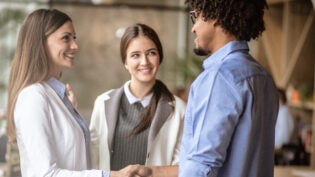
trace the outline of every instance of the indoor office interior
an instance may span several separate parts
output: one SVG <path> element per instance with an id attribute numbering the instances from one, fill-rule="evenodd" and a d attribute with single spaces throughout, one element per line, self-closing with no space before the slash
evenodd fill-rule
<path id="1" fill-rule="evenodd" d="M 80 49 L 76 56 L 75 68 L 63 72 L 61 80 L 65 83 L 70 83 L 77 96 L 78 104 L 78 109 L 88 123 L 91 115 L 95 98 L 100 94 L 110 89 L 119 87 L 129 79 L 129 74 L 121 62 L 119 48 L 120 37 L 126 27 L 136 23 L 144 23 L 154 28 L 157 32 L 163 45 L 164 57 L 158 76 L 175 94 L 178 90 L 188 93 L 190 85 L 194 79 L 202 70 L 202 62 L 204 57 L 198 57 L 193 52 L 195 36 L 191 32 L 192 23 L 184 0 L 35 0 L 0 0 L 0 150 L 0 177 L 4 176 L 8 177 L 21 176 L 19 165 L 19 156 L 16 144 L 8 142 L 6 134 L 6 118 L 4 113 L 6 109 L 8 80 L 11 62 L 14 54 L 19 29 L 25 17 L 34 10 L 40 8 L 56 8 L 66 13 L 72 18 L 77 37 L 76 41 Z M 284 89 L 287 100 L 287 105 L 293 118 L 293 129 L 290 137 L 290 141 L 275 150 L 275 177 L 315 177 L 315 69 L 315 0 L 267 0 L 269 7 L 264 16 L 266 30 L 259 39 L 250 41 L 250 52 L 271 74 L 278 88 Z"/>

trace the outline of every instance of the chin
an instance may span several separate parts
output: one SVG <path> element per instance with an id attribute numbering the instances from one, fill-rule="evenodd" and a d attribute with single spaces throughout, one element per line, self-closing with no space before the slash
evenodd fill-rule
<path id="1" fill-rule="evenodd" d="M 68 64 L 67 67 L 70 68 L 74 67 L 75 63 L 74 65 L 74 62 L 72 62 Z"/>
<path id="2" fill-rule="evenodd" d="M 155 78 L 142 78 L 138 80 L 142 83 L 148 84 L 153 83 L 155 82 Z"/>
<path id="3" fill-rule="evenodd" d="M 195 54 L 199 56 L 206 56 L 210 54 L 210 53 L 204 50 L 199 48 L 195 48 L 194 51 Z"/>

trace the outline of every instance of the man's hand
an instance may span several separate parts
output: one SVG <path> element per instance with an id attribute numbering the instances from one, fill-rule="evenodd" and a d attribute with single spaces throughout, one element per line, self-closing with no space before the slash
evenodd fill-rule
<path id="1" fill-rule="evenodd" d="M 152 177 L 152 170 L 148 167 L 143 166 L 139 165 L 130 165 L 118 171 L 111 171 L 110 173 L 110 177 Z"/>

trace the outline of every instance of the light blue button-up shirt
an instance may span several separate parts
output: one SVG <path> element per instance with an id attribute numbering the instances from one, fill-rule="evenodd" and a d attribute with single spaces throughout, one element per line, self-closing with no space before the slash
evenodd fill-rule
<path id="1" fill-rule="evenodd" d="M 278 93 L 272 78 L 249 54 L 248 44 L 244 41 L 233 41 L 230 42 L 214 53 L 203 62 L 204 71 L 198 76 L 191 86 L 190 90 L 185 118 L 184 131 L 181 150 L 179 172 L 179 177 L 273 177 L 274 141 L 275 126 L 278 110 Z"/>

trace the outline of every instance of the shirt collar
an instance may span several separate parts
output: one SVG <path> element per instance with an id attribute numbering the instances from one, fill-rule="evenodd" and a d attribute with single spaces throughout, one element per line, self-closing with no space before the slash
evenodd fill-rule
<path id="1" fill-rule="evenodd" d="M 149 104 L 152 97 L 153 93 L 151 93 L 147 96 L 142 99 L 143 100 L 139 99 L 132 94 L 129 88 L 130 82 L 132 81 L 127 81 L 124 85 L 124 92 L 130 104 L 135 104 L 133 103 L 139 102 L 141 103 L 143 107 L 147 107 Z"/>
<path id="2" fill-rule="evenodd" d="M 66 89 L 65 83 L 64 85 L 61 81 L 60 81 L 54 77 L 52 77 L 48 79 L 47 82 L 50 87 L 56 92 L 59 97 L 63 99 L 65 95 Z"/>
<path id="3" fill-rule="evenodd" d="M 205 69 L 210 67 L 217 63 L 218 63 L 222 62 L 227 55 L 237 50 L 249 50 L 248 45 L 246 41 L 230 41 L 214 53 L 207 58 L 203 63 L 203 68 Z"/>

